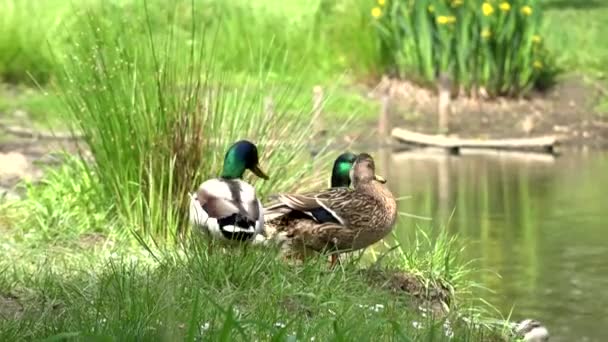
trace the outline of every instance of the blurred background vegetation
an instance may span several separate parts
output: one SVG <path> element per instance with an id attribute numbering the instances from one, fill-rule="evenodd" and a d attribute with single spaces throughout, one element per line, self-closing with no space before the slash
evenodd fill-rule
<path id="1" fill-rule="evenodd" d="M 411 335 L 410 327 L 421 320 L 396 304 L 375 322 L 377 330 L 360 331 L 367 326 L 355 319 L 369 290 L 353 272 L 325 278 L 320 264 L 285 277 L 287 267 L 263 254 L 236 254 L 229 259 L 199 253 L 194 256 L 170 256 L 153 272 L 141 264 L 118 263 L 100 266 L 98 251 L 83 244 L 82 239 L 102 235 L 104 248 L 116 241 L 125 246 L 133 241 L 132 232 L 157 241 L 173 241 L 188 230 L 184 221 L 186 193 L 202 180 L 217 174 L 226 146 L 238 138 L 250 138 L 260 146 L 262 164 L 272 176 L 266 183 L 251 178 L 262 198 L 273 192 L 324 186 L 330 157 L 324 144 L 313 161 L 310 151 L 311 88 L 319 84 L 330 93 L 324 108 L 328 120 L 357 124 L 376 119 L 378 103 L 366 95 L 384 74 L 410 81 L 422 87 L 432 87 L 441 73 L 455 80 L 459 95 L 470 96 L 482 91 L 491 96 L 519 97 L 547 88 L 571 74 L 604 85 L 608 60 L 607 28 L 608 0 L 567 1 L 563 0 L 255 0 L 185 0 L 175 1 L 151 0 L 0 0 L 0 113 L 23 110 L 39 125 L 69 129 L 83 137 L 88 151 L 79 157 L 67 156 L 61 168 L 49 169 L 40 183 L 22 182 L 26 197 L 0 205 L 1 232 L 10 257 L 0 264 L 0 270 L 14 270 L 0 284 L 0 291 L 31 289 L 31 319 L 8 326 L 7 341 L 27 332 L 36 338 L 64 331 L 97 329 L 113 336 L 135 337 L 150 326 L 170 325 L 177 332 L 185 323 L 202 330 L 203 316 L 219 315 L 229 332 L 236 325 L 231 307 L 241 306 L 247 319 L 264 311 L 266 324 L 288 317 L 300 337 L 340 335 L 381 336 L 435 336 L 435 327 Z M 496 172 L 490 170 L 480 178 L 476 172 L 458 183 L 458 208 L 469 217 L 483 216 L 482 222 L 458 221 L 459 231 L 477 230 L 489 240 L 490 193 L 507 194 L 495 200 L 523 212 L 533 206 L 527 174 L 516 185 L 491 184 Z M 426 283 L 445 282 L 465 293 L 477 284 L 462 280 L 463 268 L 453 260 L 461 251 L 425 236 L 428 247 L 422 251 L 403 249 L 396 266 L 418 275 Z M 408 181 L 400 195 L 407 195 L 417 185 L 431 189 L 403 208 L 446 221 L 452 208 L 432 209 L 435 179 L 419 178 L 424 170 Z M 536 256 L 536 212 L 525 212 L 514 226 L 525 228 L 528 254 Z M 51 310 L 40 315 L 38 301 L 45 302 L 49 298 L 72 304 L 62 317 Z M 218 298 L 230 294 L 236 305 L 200 308 L 198 298 Z M 59 246 L 79 255 L 63 263 L 45 258 Z M 399 221 L 397 241 L 405 241 L 417 232 L 410 221 Z M 265 288 L 287 290 L 273 292 L 272 298 L 298 297 L 284 309 L 262 295 Z M 393 302 L 395 297 L 385 292 L 367 299 L 363 305 Z M 347 324 L 337 323 L 326 329 L 335 312 L 343 313 Z M 406 324 L 385 328 L 396 311 Z M 142 299 L 132 312 L 120 303 Z M 180 319 L 168 318 L 166 307 L 174 308 Z M 258 329 L 268 335 L 276 333 L 274 325 Z M 306 311 L 319 320 L 299 321 Z M 347 133 L 354 125 L 331 129 Z M 471 339 L 470 330 L 458 336 Z M 511 263 L 511 255 L 506 251 L 505 263 Z M 124 315 L 135 318 L 125 325 Z M 222 326 L 213 333 L 224 336 Z M 516 244 L 509 240 L 504 251 Z M 89 310 L 93 300 L 97 311 Z"/>

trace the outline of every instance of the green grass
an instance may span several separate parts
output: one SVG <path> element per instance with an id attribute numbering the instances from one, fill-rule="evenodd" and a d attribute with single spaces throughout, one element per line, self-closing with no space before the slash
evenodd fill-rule
<path id="1" fill-rule="evenodd" d="M 15 121 L 21 125 L 34 125 L 43 128 L 55 128 L 64 126 L 60 119 L 59 99 L 56 94 L 43 90 L 23 85 L 16 85 L 0 84 L 0 114 L 2 114 L 3 120 L 11 121 Z"/>
<path id="2" fill-rule="evenodd" d="M 257 338 L 263 340 L 326 340 L 379 339 L 447 341 L 445 324 L 449 325 L 456 341 L 477 341 L 484 338 L 495 338 L 500 326 L 483 322 L 494 315 L 471 294 L 476 284 L 469 279 L 474 266 L 461 260 L 463 246 L 445 232 L 434 239 L 417 227 L 411 243 L 394 248 L 378 249 L 367 255 L 354 254 L 335 270 L 328 270 L 326 258 L 315 258 L 300 266 L 282 261 L 276 249 L 259 247 L 223 249 L 201 240 L 198 231 L 179 246 L 139 244 L 133 236 L 120 231 L 120 223 L 97 194 L 99 179 L 86 168 L 79 158 L 70 158 L 57 170 L 48 170 L 40 185 L 25 184 L 27 197 L 22 200 L 0 204 L 0 249 L 4 257 L 0 261 L 0 340 L 57 338 L 129 340 L 134 339 L 170 340 L 194 339 L 217 340 Z M 440 300 L 450 307 L 449 315 L 430 315 L 443 306 Z M 469 319 L 478 325 L 472 326 L 462 319 Z"/>
<path id="3" fill-rule="evenodd" d="M 608 75 L 605 70 L 608 63 L 608 46 L 606 37 L 608 36 L 608 26 L 604 24 L 605 19 L 608 14 L 608 0 L 591 0 L 572 2 L 568 2 L 556 0 L 544 0 L 543 4 L 546 9 L 544 31 L 547 46 L 553 51 L 556 58 L 556 62 L 566 74 L 573 74 L 582 75 L 586 81 L 593 84 L 593 88 L 599 88 L 604 89 L 602 96 L 596 110 L 602 113 L 608 112 Z"/>
<path id="4" fill-rule="evenodd" d="M 463 322 L 462 317 L 480 320 L 479 312 L 471 309 L 471 299 L 452 289 L 467 290 L 471 285 L 466 278 L 467 267 L 459 265 L 457 244 L 446 238 L 416 240 L 413 246 L 399 248 L 370 262 L 355 256 L 349 258 L 336 270 L 330 271 L 324 258 L 312 259 L 301 266 L 283 262 L 274 249 L 248 248 L 232 248 L 224 250 L 199 239 L 198 232 L 179 248 L 147 247 L 149 252 L 134 243 L 133 238 L 121 234 L 99 217 L 90 218 L 89 209 L 70 205 L 71 201 L 55 207 L 54 217 L 63 217 L 64 222 L 49 220 L 45 222 L 51 230 L 69 224 L 72 228 L 43 233 L 34 220 L 47 217 L 49 213 L 31 208 L 72 193 L 74 197 L 86 196 L 86 170 L 73 166 L 72 181 L 52 173 L 45 177 L 44 185 L 31 189 L 26 200 L 0 207 L 0 216 L 12 223 L 0 229 L 4 257 L 0 261 L 0 302 L 0 340 L 9 340 L 53 338 L 79 340 L 101 339 L 120 340 L 142 339 L 155 340 L 280 340 L 373 340 L 384 339 L 438 341 L 447 340 L 445 326 L 449 325 L 455 341 L 477 341 L 484 338 L 495 338 L 497 334 L 486 325 L 473 327 Z M 434 296 L 438 284 L 447 290 L 451 311 L 447 316 L 432 317 L 431 303 L 422 299 Z M 408 275 L 417 280 L 418 295 L 404 291 L 392 281 L 401 275 Z M 90 229 L 99 223 L 98 240 L 92 240 Z M 13 219 L 27 213 L 28 222 Z"/>
<path id="5" fill-rule="evenodd" d="M 58 0 L 52 0 L 41 2 L 33 0 L 1 0 L 0 5 L 0 49 L 0 81 L 33 84 L 33 82 L 45 83 L 51 79 L 55 70 L 51 51 L 50 44 L 61 44 L 61 37 L 70 18 L 67 14 L 70 6 L 68 1 Z"/>
<path id="6" fill-rule="evenodd" d="M 12 311 L 5 306 L 2 313 L 5 319 L 0 320 L 0 339 L 7 340 L 70 337 L 80 340 L 98 338 L 117 340 L 145 339 L 158 340 L 192 340 L 198 338 L 209 340 L 248 340 L 254 338 L 265 340 L 350 340 L 354 339 L 445 340 L 444 320 L 421 316 L 412 309 L 407 294 L 395 294 L 373 283 L 353 265 L 347 265 L 340 271 L 328 272 L 324 263 L 314 262 L 295 267 L 278 260 L 271 251 L 239 250 L 210 254 L 203 248 L 194 248 L 183 253 L 172 253 L 155 262 L 135 257 L 109 257 L 106 261 L 90 262 L 82 261 L 78 267 L 60 269 L 39 264 L 27 271 L 19 267 L 3 265 L 3 276 L 0 289 L 3 299 L 17 297 L 24 310 Z M 488 331 L 452 323 L 456 341 L 475 341 Z"/>
<path id="7" fill-rule="evenodd" d="M 557 64 L 567 72 L 576 72 L 586 74 L 594 77 L 605 78 L 608 61 L 608 45 L 606 44 L 608 32 L 608 28 L 604 23 L 604 19 L 608 14 L 608 0 L 590 0 L 571 2 L 556 0 L 544 0 L 542 3 L 545 8 L 545 26 L 543 30 L 547 46 L 555 54 Z"/>

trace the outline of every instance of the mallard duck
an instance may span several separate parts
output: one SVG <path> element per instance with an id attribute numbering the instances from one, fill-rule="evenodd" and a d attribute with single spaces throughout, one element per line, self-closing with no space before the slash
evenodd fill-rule
<path id="1" fill-rule="evenodd" d="M 522 338 L 526 342 L 545 342 L 549 340 L 549 333 L 546 327 L 542 325 L 539 321 L 532 319 L 528 319 L 518 322 L 513 325 L 513 332 L 518 338 Z"/>
<path id="2" fill-rule="evenodd" d="M 332 171 L 329 184 L 331 188 L 344 187 L 349 187 L 351 183 L 350 175 L 350 171 L 354 162 L 356 159 L 357 155 L 351 152 L 344 152 L 336 158 L 333 164 Z M 291 212 L 291 208 L 279 201 L 275 201 L 267 205 L 267 209 L 271 211 L 266 210 L 264 218 L 267 221 L 272 220 L 286 213 Z M 279 196 L 277 195 L 272 196 L 273 199 Z"/>
<path id="3" fill-rule="evenodd" d="M 194 194 L 190 194 L 191 199 L 190 206 L 190 220 L 192 224 L 200 228 L 214 238 L 232 241 L 250 241 L 256 238 L 258 234 L 262 234 L 264 223 L 264 212 L 261 203 L 257 197 L 254 187 L 242 180 L 245 170 L 249 170 L 262 179 L 269 179 L 259 166 L 258 148 L 250 141 L 242 140 L 233 144 L 225 154 L 223 170 L 219 178 L 210 179 L 202 183 Z"/>
<path id="4" fill-rule="evenodd" d="M 279 194 L 277 203 L 266 208 L 265 218 L 267 231 L 272 239 L 282 245 L 288 256 L 305 257 L 310 251 L 319 252 L 329 251 L 340 253 L 362 249 L 382 239 L 392 230 L 397 214 L 397 206 L 395 198 L 385 185 L 386 180 L 375 174 L 375 164 L 373 158 L 367 153 L 359 154 L 349 172 L 353 188 L 337 187 L 304 194 Z M 332 267 L 336 259 L 332 257 Z"/>
<path id="5" fill-rule="evenodd" d="M 333 165 L 332 170 L 330 181 L 330 188 L 343 187 L 349 187 L 351 182 L 350 177 L 350 171 L 354 162 L 355 162 L 357 156 L 351 152 L 344 152 L 336 158 Z"/>

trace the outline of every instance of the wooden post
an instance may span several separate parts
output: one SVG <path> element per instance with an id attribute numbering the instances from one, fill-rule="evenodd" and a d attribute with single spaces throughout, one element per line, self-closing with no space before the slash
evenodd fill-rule
<path id="1" fill-rule="evenodd" d="M 381 90 L 382 92 L 380 108 L 378 123 L 379 143 L 382 145 L 388 141 L 388 135 L 391 130 L 390 125 L 389 115 L 390 93 L 390 87 L 389 82 L 382 82 L 386 85 Z"/>
<path id="2" fill-rule="evenodd" d="M 314 134 L 317 135 L 324 133 L 324 128 L 322 114 L 322 110 L 324 98 L 323 90 L 321 86 L 314 86 L 313 89 L 313 119 L 312 117 L 313 122 Z"/>
<path id="3" fill-rule="evenodd" d="M 446 73 L 441 73 L 437 81 L 438 99 L 438 130 L 440 134 L 445 134 L 449 133 L 450 98 L 451 86 L 451 81 L 449 77 Z"/>
<path id="4" fill-rule="evenodd" d="M 449 204 L 450 184 L 449 174 L 450 162 L 452 156 L 448 155 L 445 155 L 437 161 L 437 175 L 438 179 L 437 184 L 438 206 L 438 210 L 439 216 L 443 219 L 448 218 L 450 214 L 449 210 L 450 210 Z"/>

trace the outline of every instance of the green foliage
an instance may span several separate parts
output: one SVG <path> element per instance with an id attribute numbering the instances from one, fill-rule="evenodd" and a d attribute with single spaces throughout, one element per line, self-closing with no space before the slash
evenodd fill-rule
<path id="1" fill-rule="evenodd" d="M 374 22 L 368 15 L 371 9 L 370 2 L 365 0 L 320 0 L 315 15 L 315 39 L 323 48 L 324 57 L 320 56 L 325 62 L 328 70 L 339 70 L 348 67 L 355 72 L 355 77 L 360 78 L 381 75 L 384 71 L 385 63 L 381 48 L 381 40 L 376 33 Z"/>
<path id="2" fill-rule="evenodd" d="M 393 0 L 372 10 L 372 15 L 378 17 L 377 22 L 378 33 L 384 38 L 384 46 L 397 73 L 401 76 L 431 85 L 441 73 L 446 73 L 463 91 L 470 92 L 484 88 L 490 95 L 520 95 L 535 86 L 547 83 L 555 74 L 553 62 L 544 45 L 540 30 L 542 10 L 537 0 L 498 1 L 460 0 L 427 0 L 417 1 Z"/>
<path id="3" fill-rule="evenodd" d="M 25 199 L 2 204 L 2 211 L 8 218 L 17 233 L 16 238 L 27 243 L 31 247 L 35 247 L 42 243 L 51 243 L 57 240 L 68 240 L 84 233 L 107 232 L 111 224 L 108 220 L 107 213 L 108 204 L 103 202 L 99 195 L 99 187 L 96 177 L 87 170 L 86 166 L 79 158 L 68 155 L 62 155 L 57 159 L 64 164 L 59 168 L 45 167 L 45 177 L 38 183 L 26 180 L 20 185 L 25 191 Z"/>
<path id="4" fill-rule="evenodd" d="M 45 83 L 51 78 L 54 71 L 53 57 L 49 48 L 50 44 L 60 44 L 65 22 L 70 17 L 65 14 L 69 8 L 68 2 L 61 0 L 38 1 L 34 0 L 2 0 L 0 6 L 0 80 L 11 82 L 30 82 L 34 80 L 40 83 Z"/>
<path id="5" fill-rule="evenodd" d="M 562 68 L 570 72 L 580 72 L 595 78 L 606 78 L 606 66 L 608 62 L 608 44 L 604 43 L 608 34 L 608 27 L 605 23 L 605 19 L 608 15 L 608 0 L 584 1 L 576 1 L 568 2 L 557 0 L 542 0 L 544 10 L 543 31 L 547 46 L 555 55 L 556 63 Z"/>
<path id="6" fill-rule="evenodd" d="M 18 111 L 22 111 L 27 113 L 27 119 L 33 122 L 28 121 L 27 125 L 38 124 L 48 129 L 50 127 L 54 128 L 63 127 L 59 119 L 58 110 L 59 102 L 56 96 L 52 92 L 42 91 L 31 87 L 20 85 L 16 85 L 0 84 L 0 112 L 10 116 Z M 17 117 L 18 121 L 24 119 L 23 117 Z"/>
<path id="7" fill-rule="evenodd" d="M 261 164 L 268 172 L 271 179 L 262 183 L 252 178 L 262 196 L 271 188 L 275 191 L 309 183 L 312 173 L 306 155 L 310 133 L 309 104 L 300 104 L 298 83 L 280 82 L 273 78 L 270 70 L 283 62 L 274 60 L 275 55 L 259 57 L 257 76 L 235 75 L 217 62 L 223 31 L 206 31 L 195 18 L 197 7 L 190 7 L 190 1 L 179 1 L 170 6 L 158 1 L 143 1 L 124 6 L 98 3 L 79 14 L 63 67 L 63 73 L 58 82 L 65 105 L 66 122 L 73 122 L 76 130 L 83 134 L 94 158 L 93 170 L 99 179 L 103 198 L 111 201 L 123 227 L 162 240 L 171 240 L 176 234 L 181 235 L 187 230 L 186 218 L 189 192 L 194 190 L 202 180 L 219 174 L 227 145 L 239 139 L 248 139 L 258 144 L 261 154 Z M 272 110 L 266 109 L 265 98 L 272 95 L 274 105 Z M 173 16 L 177 11 L 190 11 L 188 15 Z"/>

